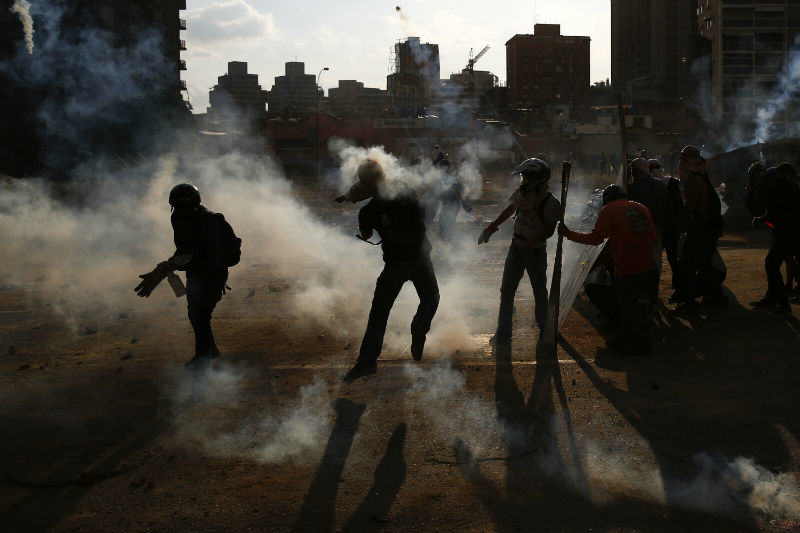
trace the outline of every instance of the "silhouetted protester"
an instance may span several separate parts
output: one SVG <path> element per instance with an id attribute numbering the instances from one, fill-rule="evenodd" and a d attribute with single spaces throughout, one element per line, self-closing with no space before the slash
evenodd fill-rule
<path id="1" fill-rule="evenodd" d="M 614 285 L 619 305 L 619 327 L 615 337 L 607 342 L 608 347 L 624 354 L 647 354 L 651 350 L 646 309 L 650 304 L 650 288 L 656 273 L 652 253 L 652 245 L 658 240 L 650 211 L 641 204 L 627 199 L 624 190 L 616 185 L 610 185 L 603 190 L 603 207 L 592 232 L 587 234 L 570 231 L 565 224 L 559 224 L 559 234 L 574 242 L 590 245 L 600 245 L 607 237 L 615 267 Z"/>
<path id="2" fill-rule="evenodd" d="M 430 184 L 422 202 L 425 210 L 425 220 L 428 227 L 432 227 L 437 211 L 439 215 L 439 233 L 442 238 L 452 244 L 456 244 L 457 232 L 456 219 L 461 207 L 469 214 L 473 209 L 464 196 L 464 187 L 458 174 L 453 168 L 446 154 L 442 154 L 434 160 L 434 166 L 441 169 L 441 174 L 434 175 L 435 181 Z"/>
<path id="3" fill-rule="evenodd" d="M 773 240 L 765 261 L 768 289 L 765 297 L 758 301 L 750 303 L 753 307 L 766 309 L 777 307 L 779 313 L 790 314 L 789 296 L 781 274 L 781 265 L 787 260 L 800 253 L 800 186 L 794 177 L 798 173 L 790 163 L 783 163 L 776 168 L 767 169 L 760 163 L 754 163 L 748 170 L 749 180 L 747 191 L 746 204 L 750 213 L 754 216 L 753 223 L 754 228 L 764 223 L 771 228 Z"/>
<path id="4" fill-rule="evenodd" d="M 413 283 L 420 299 L 420 303 L 411 325 L 412 342 L 411 351 L 413 358 L 418 361 L 422 358 L 426 337 L 439 303 L 439 292 L 436 278 L 430 256 L 431 246 L 427 238 L 424 211 L 415 193 L 401 180 L 387 180 L 380 163 L 367 159 L 358 167 L 358 181 L 353 185 L 348 193 L 337 198 L 339 202 L 347 199 L 354 202 L 371 198 L 370 202 L 359 211 L 360 238 L 368 242 L 376 230 L 380 237 L 385 266 L 377 281 L 365 334 L 361 344 L 359 356 L 355 366 L 341 378 L 347 382 L 375 373 L 389 315 L 395 300 L 406 280 Z"/>
<path id="5" fill-rule="evenodd" d="M 650 164 L 646 159 L 638 158 L 631 162 L 631 172 L 633 180 L 628 187 L 628 198 L 647 207 L 651 214 L 658 239 L 653 248 L 653 257 L 657 274 L 651 289 L 652 293 L 651 299 L 654 304 L 658 297 L 658 285 L 662 271 L 663 237 L 667 197 L 666 186 L 663 180 L 653 177 L 650 172 Z"/>
<path id="6" fill-rule="evenodd" d="M 605 176 L 605 175 L 609 174 L 609 162 L 605 154 L 606 153 L 602 153 L 599 160 L 599 172 L 601 176 Z"/>
<path id="7" fill-rule="evenodd" d="M 228 275 L 228 268 L 238 264 L 241 257 L 241 242 L 222 214 L 211 212 L 202 205 L 198 189 L 190 184 L 179 184 L 172 189 L 169 196 L 169 203 L 172 209 L 171 222 L 174 232 L 175 253 L 166 261 L 159 263 L 152 272 L 139 276 L 143 280 L 135 289 L 139 296 L 148 297 L 160 282 L 177 270 L 186 271 L 186 292 L 189 320 L 195 333 L 195 355 L 186 365 L 201 368 L 207 367 L 211 359 L 218 357 L 220 353 L 215 343 L 211 325 L 212 312 L 225 292 Z"/>
<path id="8" fill-rule="evenodd" d="M 681 224 L 684 231 L 682 249 L 679 261 L 679 276 L 676 300 L 678 302 L 677 311 L 683 313 L 695 312 L 698 306 L 696 291 L 699 278 L 706 282 L 702 292 L 703 304 L 721 308 L 727 305 L 727 299 L 721 291 L 721 285 L 712 282 L 717 278 L 713 274 L 713 262 L 718 240 L 722 236 L 724 226 L 722 217 L 720 200 L 707 172 L 704 158 L 700 154 L 699 148 L 688 146 L 682 150 L 678 167 L 678 171 L 685 195 L 685 204 Z"/>
<path id="9" fill-rule="evenodd" d="M 440 161 L 439 166 L 444 169 L 444 175 L 440 183 L 439 194 L 438 198 L 441 203 L 441 209 L 439 213 L 439 230 L 443 239 L 453 244 L 456 244 L 457 232 L 456 220 L 461 207 L 466 213 L 471 213 L 473 209 L 464 196 L 464 187 L 458 174 L 451 166 L 448 159 L 444 159 Z"/>
<path id="10" fill-rule="evenodd" d="M 674 289 L 669 301 L 676 301 L 679 276 L 679 247 L 683 214 L 685 207 L 682 188 L 680 180 L 672 176 L 664 176 L 666 187 L 666 203 L 664 211 L 662 242 L 672 274 L 671 284 Z M 651 171 L 653 171 L 653 165 L 651 161 Z"/>
<path id="11" fill-rule="evenodd" d="M 535 319 L 540 331 L 544 328 L 547 315 L 548 299 L 546 270 L 547 266 L 546 240 L 554 233 L 560 214 L 560 203 L 548 190 L 548 184 L 551 174 L 550 168 L 546 162 L 537 158 L 531 158 L 522 163 L 512 171 L 512 176 L 521 175 L 521 184 L 510 196 L 508 205 L 482 233 L 478 240 L 478 244 L 486 243 L 504 221 L 515 215 L 513 238 L 505 262 L 501 288 L 501 297 L 497 330 L 492 340 L 493 344 L 509 342 L 512 336 L 513 324 L 514 298 L 523 274 L 527 271 L 532 286 L 535 302 Z"/>

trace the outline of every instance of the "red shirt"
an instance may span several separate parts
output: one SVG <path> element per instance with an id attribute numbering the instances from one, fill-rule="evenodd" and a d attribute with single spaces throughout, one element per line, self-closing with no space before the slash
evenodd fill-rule
<path id="1" fill-rule="evenodd" d="M 642 204 L 625 199 L 621 199 L 611 202 L 602 208 L 592 233 L 586 234 L 569 231 L 567 235 L 568 240 L 589 245 L 599 245 L 608 237 L 617 276 L 625 276 L 643 273 L 655 268 L 652 247 L 657 240 L 657 236 L 650 211 Z"/>

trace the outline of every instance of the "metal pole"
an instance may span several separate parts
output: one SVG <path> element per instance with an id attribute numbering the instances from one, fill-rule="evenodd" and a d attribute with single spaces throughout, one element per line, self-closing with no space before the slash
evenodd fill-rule
<path id="1" fill-rule="evenodd" d="M 316 100 L 316 138 L 315 149 L 316 171 L 316 176 L 319 183 L 321 173 L 320 156 L 320 145 L 319 122 L 319 116 L 320 112 L 319 105 L 319 94 L 320 90 L 319 81 L 321 75 L 323 71 L 328 71 L 329 67 L 323 67 L 317 75 L 315 92 Z"/>

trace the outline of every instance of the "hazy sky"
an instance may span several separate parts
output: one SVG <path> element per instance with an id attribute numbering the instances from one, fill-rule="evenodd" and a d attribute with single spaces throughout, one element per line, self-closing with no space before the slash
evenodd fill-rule
<path id="1" fill-rule="evenodd" d="M 385 88 L 392 44 L 410 35 L 419 36 L 423 42 L 439 43 L 442 78 L 460 70 L 468 63 L 470 47 L 477 53 L 487 43 L 492 47 L 475 68 L 492 71 L 505 84 L 505 42 L 516 33 L 533 33 L 534 15 L 539 23 L 560 23 L 564 35 L 587 35 L 591 37 L 591 81 L 599 81 L 610 77 L 610 2 L 606 0 L 499 0 L 439 0 L 434 2 L 419 0 L 346 0 L 337 2 L 316 0 L 188 0 L 185 15 L 189 29 L 183 33 L 188 49 L 183 55 L 189 69 L 183 73 L 195 112 L 204 112 L 208 102 L 208 90 L 227 69 L 227 61 L 237 60 L 249 62 L 249 72 L 257 74 L 263 89 L 270 89 L 274 77 L 283 74 L 285 61 L 296 60 L 305 62 L 307 73 L 317 74 L 323 66 L 331 70 L 322 74 L 320 83 L 326 90 L 342 79 L 356 79 L 371 87 Z M 400 5 L 403 17 L 394 8 Z"/>

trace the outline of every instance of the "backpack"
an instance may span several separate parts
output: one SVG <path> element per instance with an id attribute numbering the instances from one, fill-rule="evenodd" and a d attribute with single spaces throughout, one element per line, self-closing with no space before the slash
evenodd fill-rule
<path id="1" fill-rule="evenodd" d="M 220 224 L 221 244 L 221 248 L 220 252 L 222 263 L 227 267 L 232 267 L 238 264 L 241 258 L 241 251 L 242 239 L 237 237 L 231 225 L 225 219 L 222 213 L 209 213 L 218 220 Z"/>

